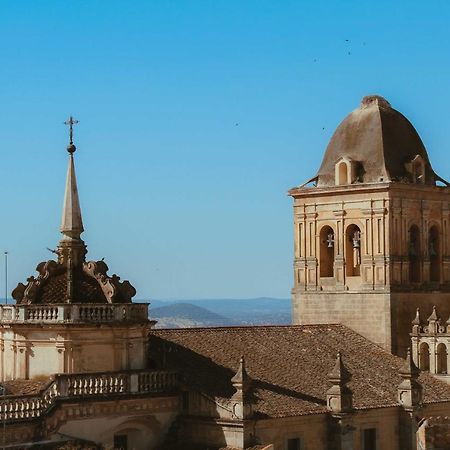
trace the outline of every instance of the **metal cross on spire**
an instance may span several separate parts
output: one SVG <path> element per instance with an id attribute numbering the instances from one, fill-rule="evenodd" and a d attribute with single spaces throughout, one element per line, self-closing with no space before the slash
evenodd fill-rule
<path id="1" fill-rule="evenodd" d="M 80 122 L 79 121 L 70 116 L 68 120 L 64 122 L 64 124 L 69 126 L 69 134 L 70 140 L 69 145 L 72 146 L 73 144 L 73 125 L 74 125 Z"/>

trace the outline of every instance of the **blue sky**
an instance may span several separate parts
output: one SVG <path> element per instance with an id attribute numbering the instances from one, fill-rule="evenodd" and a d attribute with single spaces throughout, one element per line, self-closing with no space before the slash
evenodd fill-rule
<path id="1" fill-rule="evenodd" d="M 0 0 L 0 175 L 1 179 L 0 248 L 10 251 L 10 288 L 33 273 L 37 263 L 50 257 L 45 247 L 54 247 L 59 239 L 59 224 L 67 159 L 67 131 L 61 123 L 72 113 L 80 122 L 75 131 L 77 173 L 90 259 L 106 258 L 111 271 L 131 281 L 138 289 L 137 298 L 179 298 L 288 296 L 292 285 L 292 211 L 287 189 L 315 175 L 325 148 L 336 126 L 367 94 L 380 93 L 413 122 L 428 149 L 433 166 L 441 176 L 450 178 L 448 154 L 450 57 L 449 1 L 274 1 L 256 0 L 114 1 L 34 1 Z"/>

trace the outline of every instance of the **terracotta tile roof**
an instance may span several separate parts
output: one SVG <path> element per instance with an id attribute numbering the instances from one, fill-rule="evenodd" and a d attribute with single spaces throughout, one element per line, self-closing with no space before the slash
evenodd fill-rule
<path id="1" fill-rule="evenodd" d="M 107 303 L 105 296 L 98 282 L 93 278 L 79 270 L 74 272 L 74 292 L 76 296 L 74 303 Z M 49 279 L 44 282 L 37 296 L 35 303 L 49 304 L 56 303 L 63 303 L 67 292 L 67 277 L 66 273 L 63 273 L 49 278 Z"/>
<path id="2" fill-rule="evenodd" d="M 1 383 L 6 389 L 6 395 L 34 395 L 38 393 L 47 386 L 50 380 L 50 377 L 43 377 L 42 379 L 22 380 L 24 379 L 12 380 L 6 381 Z"/>
<path id="3" fill-rule="evenodd" d="M 398 372 L 405 361 L 388 353 L 358 334 L 341 325 L 309 325 L 305 326 L 271 326 L 153 330 L 150 335 L 150 355 L 158 364 L 181 370 L 187 385 L 208 395 L 219 398 L 229 398 L 235 393 L 230 380 L 237 371 L 240 355 L 245 355 L 246 367 L 252 381 L 255 404 L 254 410 L 258 416 L 280 417 L 326 412 L 326 392 L 330 385 L 326 377 L 334 365 L 337 352 L 342 351 L 344 363 L 353 376 L 349 384 L 354 396 L 353 403 L 357 409 L 397 406 L 397 387 L 402 380 Z M 424 386 L 425 402 L 450 401 L 450 386 L 425 373 L 419 377 Z"/>

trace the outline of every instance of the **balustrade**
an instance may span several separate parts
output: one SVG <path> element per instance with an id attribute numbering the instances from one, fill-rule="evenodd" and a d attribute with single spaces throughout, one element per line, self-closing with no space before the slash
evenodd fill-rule
<path id="1" fill-rule="evenodd" d="M 39 418 L 52 406 L 57 399 L 64 399 L 78 397 L 85 399 L 91 396 L 120 395 L 120 396 L 150 393 L 172 392 L 177 388 L 178 378 L 176 372 L 164 371 L 128 371 L 122 372 L 79 374 L 58 374 L 50 384 L 38 395 L 10 396 L 0 397 L 0 421 L 14 421 L 26 419 Z M 137 377 L 137 385 L 131 381 Z"/>
<path id="2" fill-rule="evenodd" d="M 79 322 L 100 323 L 104 323 L 121 321 L 136 322 L 140 322 L 148 320 L 148 304 L 145 303 L 141 304 L 68 304 L 46 305 L 0 305 L 0 322 L 28 322 L 73 323 Z"/>

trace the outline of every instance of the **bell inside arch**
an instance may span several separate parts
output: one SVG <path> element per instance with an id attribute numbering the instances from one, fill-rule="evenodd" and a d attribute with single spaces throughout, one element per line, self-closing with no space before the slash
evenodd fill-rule
<path id="1" fill-rule="evenodd" d="M 432 257 L 437 256 L 436 245 L 435 241 L 434 240 L 430 240 L 429 247 L 429 255 Z"/>
<path id="2" fill-rule="evenodd" d="M 355 231 L 352 237 L 352 242 L 354 250 L 355 249 L 359 249 L 360 247 L 360 239 L 361 235 L 360 231 Z"/>
<path id="3" fill-rule="evenodd" d="M 334 234 L 331 233 L 327 235 L 327 240 L 326 240 L 328 249 L 329 248 L 333 248 L 334 246 Z"/>

